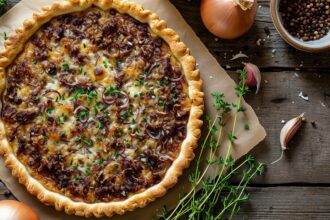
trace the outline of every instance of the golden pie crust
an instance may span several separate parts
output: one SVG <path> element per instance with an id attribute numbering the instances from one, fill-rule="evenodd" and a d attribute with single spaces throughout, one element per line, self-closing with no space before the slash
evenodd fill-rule
<path id="1" fill-rule="evenodd" d="M 168 189 L 174 186 L 177 182 L 184 169 L 188 167 L 194 156 L 193 150 L 197 147 L 197 142 L 201 135 L 202 120 L 200 118 L 203 113 L 203 99 L 202 84 L 199 71 L 196 67 L 196 61 L 190 54 L 189 50 L 184 43 L 181 42 L 179 37 L 174 30 L 167 28 L 166 22 L 159 19 L 157 15 L 132 2 L 121 0 L 69 0 L 54 3 L 50 6 L 43 7 L 41 12 L 33 15 L 31 19 L 25 20 L 22 27 L 17 29 L 15 34 L 11 36 L 5 42 L 5 50 L 0 53 L 0 90 L 2 94 L 6 88 L 6 69 L 15 59 L 19 53 L 23 50 L 26 43 L 32 35 L 38 31 L 41 26 L 57 16 L 74 12 L 83 11 L 91 6 L 95 6 L 103 10 L 114 9 L 123 14 L 128 14 L 140 22 L 149 24 L 151 30 L 168 44 L 172 53 L 180 63 L 188 85 L 188 94 L 191 101 L 191 106 L 187 129 L 186 137 L 181 146 L 178 157 L 174 160 L 163 179 L 157 184 L 140 193 L 135 194 L 122 201 L 107 202 L 103 202 L 91 204 L 82 202 L 77 202 L 59 193 L 50 191 L 30 175 L 27 169 L 16 157 L 7 139 L 4 124 L 2 120 L 0 122 L 0 152 L 3 156 L 5 160 L 5 165 L 12 170 L 12 174 L 19 179 L 20 183 L 26 186 L 27 190 L 45 204 L 54 206 L 58 210 L 64 210 L 68 214 L 72 214 L 89 217 L 93 215 L 97 217 L 105 216 L 111 216 L 115 214 L 123 214 L 128 211 L 132 211 L 138 207 L 144 207 L 148 203 L 165 194 Z"/>

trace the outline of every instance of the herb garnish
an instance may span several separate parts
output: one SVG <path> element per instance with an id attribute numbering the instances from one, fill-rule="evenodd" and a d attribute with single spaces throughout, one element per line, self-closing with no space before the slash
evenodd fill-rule
<path id="1" fill-rule="evenodd" d="M 99 159 L 98 164 L 98 165 L 102 165 L 104 163 L 104 159 L 103 158 Z"/>
<path id="2" fill-rule="evenodd" d="M 77 101 L 80 95 L 84 94 L 84 89 L 82 87 L 78 87 L 74 89 L 72 94 L 71 99 Z"/>
<path id="3" fill-rule="evenodd" d="M 245 121 L 244 125 L 244 129 L 247 130 L 249 130 L 250 129 L 249 124 L 248 125 Z"/>
<path id="4" fill-rule="evenodd" d="M 103 63 L 104 68 L 108 68 L 108 64 L 107 61 L 104 60 Z"/>
<path id="5" fill-rule="evenodd" d="M 90 146 L 93 145 L 93 141 L 92 140 L 88 140 L 86 139 L 86 135 L 84 134 L 80 135 L 78 135 L 75 141 L 79 143 L 83 143 L 82 144 Z"/>
<path id="6" fill-rule="evenodd" d="M 63 125 L 64 123 L 59 115 L 58 117 L 57 115 L 56 120 L 57 125 Z"/>
<path id="7" fill-rule="evenodd" d="M 104 92 L 104 95 L 108 96 L 114 94 L 120 94 L 121 93 L 120 90 L 117 89 L 111 86 Z"/>
<path id="8" fill-rule="evenodd" d="M 79 142 L 85 139 L 86 135 L 85 137 L 85 134 L 81 134 L 83 135 L 78 135 L 76 139 L 76 142 Z"/>
<path id="9" fill-rule="evenodd" d="M 47 114 L 52 114 L 52 113 L 54 110 L 54 108 L 50 108 L 52 107 L 48 108 L 47 108 L 45 112 Z"/>
<path id="10" fill-rule="evenodd" d="M 4 40 L 8 40 L 10 38 L 8 37 L 6 32 L 4 32 L 3 35 Z M 1 9 L 1 5 L 0 3 L 0 7 Z"/>
<path id="11" fill-rule="evenodd" d="M 193 188 L 186 195 L 181 198 L 179 203 L 174 210 L 169 213 L 165 209 L 161 218 L 167 220 L 176 220 L 181 219 L 185 216 L 190 219 L 223 219 L 226 214 L 230 220 L 239 211 L 242 204 L 249 200 L 250 196 L 246 189 L 247 185 L 255 175 L 264 173 L 264 166 L 262 163 L 256 164 L 252 156 L 247 156 L 243 162 L 235 167 L 235 161 L 231 155 L 232 147 L 236 139 L 235 133 L 238 117 L 238 113 L 242 111 L 242 98 L 249 90 L 245 84 L 246 76 L 246 71 L 240 71 L 241 80 L 236 89 L 238 100 L 236 104 L 231 105 L 225 101 L 223 94 L 213 93 L 212 96 L 215 99 L 214 106 L 218 113 L 213 121 L 209 115 L 206 119 L 208 126 L 208 132 L 200 148 L 200 152 L 196 160 L 196 168 L 188 178 Z M 224 118 L 235 109 L 234 119 L 232 129 L 227 136 L 229 141 L 225 158 L 216 156 L 223 136 Z M 218 166 L 219 170 L 219 174 L 214 179 L 206 178 L 207 170 L 212 166 Z M 247 167 L 242 172 L 242 178 L 238 185 L 234 185 L 230 184 L 230 179 L 238 173 L 243 167 Z M 206 150 L 210 150 L 206 157 L 204 154 Z M 202 163 L 206 163 L 206 167 L 203 166 Z M 201 192 L 197 192 L 199 188 Z"/>
<path id="12" fill-rule="evenodd" d="M 118 138 L 125 132 L 121 129 L 117 130 L 116 131 L 113 135 L 114 138 Z"/>
<path id="13" fill-rule="evenodd" d="M 102 103 L 102 101 L 98 100 L 95 101 L 94 110 L 94 114 L 97 115 L 98 115 L 99 111 L 100 110 L 105 109 L 107 106 Z"/>
<path id="14" fill-rule="evenodd" d="M 136 86 L 140 86 L 144 85 L 144 81 L 142 79 L 138 79 L 136 80 L 137 82 Z"/>
<path id="15" fill-rule="evenodd" d="M 100 122 L 97 126 L 96 124 L 96 128 L 100 130 L 104 128 L 102 124 Z"/>
<path id="16" fill-rule="evenodd" d="M 62 65 L 64 71 L 69 71 L 70 67 L 69 64 L 65 63 L 63 64 Z"/>
<path id="17" fill-rule="evenodd" d="M 78 121 L 82 121 L 88 116 L 89 112 L 88 110 L 84 109 L 82 110 L 77 113 L 77 119 Z"/>
<path id="18" fill-rule="evenodd" d="M 116 60 L 115 63 L 116 66 L 119 67 L 120 67 L 121 63 L 120 61 Z"/>
<path id="19" fill-rule="evenodd" d="M 86 145 L 90 146 L 94 143 L 90 140 L 83 140 L 83 143 Z"/>
<path id="20" fill-rule="evenodd" d="M 126 110 L 128 111 L 121 111 L 120 114 L 121 120 L 127 120 L 129 117 L 134 115 L 133 111 L 130 109 Z"/>
<path id="21" fill-rule="evenodd" d="M 166 79 L 162 79 L 160 82 L 161 86 L 165 86 L 168 85 L 169 81 Z"/>
<path id="22" fill-rule="evenodd" d="M 93 98 L 96 97 L 97 97 L 98 93 L 97 90 L 92 90 L 88 91 L 86 95 L 88 103 L 90 103 Z"/>
<path id="23" fill-rule="evenodd" d="M 85 170 L 85 172 L 88 176 L 91 172 L 91 171 L 90 167 L 86 167 Z"/>

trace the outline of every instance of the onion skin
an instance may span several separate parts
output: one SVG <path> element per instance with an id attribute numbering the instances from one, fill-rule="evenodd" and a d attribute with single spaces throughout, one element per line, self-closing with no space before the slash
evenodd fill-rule
<path id="1" fill-rule="evenodd" d="M 39 218 L 37 215 L 31 208 L 24 204 L 20 202 L 13 200 L 2 200 L 4 201 L 0 201 L 0 219 L 3 220 L 39 220 Z"/>
<path id="2" fill-rule="evenodd" d="M 233 0 L 202 0 L 201 5 L 201 16 L 204 24 L 208 30 L 216 36 L 225 39 L 234 39 L 239 37 L 246 33 L 252 26 L 254 22 L 258 9 L 258 5 L 257 0 L 255 0 L 251 8 L 244 11 L 240 6 L 235 4 Z"/>

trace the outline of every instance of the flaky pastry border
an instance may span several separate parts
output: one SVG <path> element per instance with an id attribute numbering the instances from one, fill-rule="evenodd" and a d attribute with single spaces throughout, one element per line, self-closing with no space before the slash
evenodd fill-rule
<path id="1" fill-rule="evenodd" d="M 0 52 L 0 91 L 2 95 L 5 89 L 5 70 L 23 49 L 26 42 L 43 24 L 49 21 L 56 16 L 60 15 L 84 10 L 94 5 L 104 10 L 113 8 L 122 13 L 126 13 L 143 23 L 148 23 L 153 32 L 164 39 L 169 45 L 174 56 L 179 60 L 188 83 L 188 91 L 192 104 L 187 129 L 187 137 L 182 143 L 180 153 L 167 172 L 164 178 L 160 183 L 149 188 L 143 192 L 132 196 L 123 201 L 115 202 L 89 204 L 82 202 L 76 202 L 65 196 L 58 193 L 47 190 L 44 186 L 31 176 L 26 168 L 16 157 L 6 138 L 5 129 L 2 120 L 0 120 L 0 154 L 4 156 L 6 166 L 12 170 L 12 175 L 18 178 L 19 182 L 26 186 L 27 190 L 45 204 L 54 206 L 59 211 L 64 209 L 67 214 L 73 214 L 88 217 L 93 216 L 100 217 L 105 215 L 110 217 L 115 214 L 123 214 L 128 211 L 132 211 L 138 207 L 144 207 L 148 203 L 165 194 L 169 188 L 173 187 L 177 182 L 184 169 L 188 167 L 194 156 L 193 150 L 197 147 L 198 140 L 201 135 L 202 117 L 204 105 L 203 101 L 202 82 L 200 78 L 200 73 L 196 66 L 196 61 L 190 54 L 190 50 L 181 42 L 179 37 L 174 30 L 167 28 L 167 23 L 163 20 L 159 20 L 157 15 L 137 4 L 126 0 L 66 0 L 64 1 L 56 2 L 49 6 L 43 7 L 41 12 L 33 14 L 32 18 L 25 20 L 22 27 L 16 29 L 16 33 L 12 35 L 5 42 L 5 49 Z"/>

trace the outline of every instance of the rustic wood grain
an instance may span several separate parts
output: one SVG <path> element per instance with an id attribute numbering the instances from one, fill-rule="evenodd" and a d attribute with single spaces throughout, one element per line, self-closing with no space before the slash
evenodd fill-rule
<path id="1" fill-rule="evenodd" d="M 233 55 L 238 53 L 240 50 L 250 56 L 250 60 L 262 68 L 302 68 L 313 69 L 320 68 L 329 69 L 330 52 L 324 53 L 317 55 L 301 52 L 289 46 L 281 39 L 272 22 L 269 12 L 269 0 L 258 0 L 260 6 L 257 18 L 255 24 L 249 32 L 241 38 L 233 40 L 223 40 L 219 39 L 216 41 L 214 36 L 206 30 L 201 21 L 199 9 L 200 0 L 193 0 L 189 1 L 185 0 L 170 0 L 179 10 L 188 23 L 190 24 L 197 34 L 213 54 L 225 68 L 228 64 L 232 68 L 240 67 L 239 62 L 230 61 Z M 265 44 L 261 46 L 257 46 L 256 41 L 261 38 L 266 39 Z M 264 29 L 269 27 L 270 35 L 268 39 Z M 276 49 L 276 52 L 273 57 L 272 49 Z M 300 67 L 301 63 L 304 66 Z"/>
<path id="2" fill-rule="evenodd" d="M 280 121 L 289 119 L 303 112 L 306 112 L 306 122 L 301 130 L 290 144 L 290 150 L 286 152 L 284 159 L 276 165 L 268 166 L 265 175 L 254 180 L 249 188 L 252 197 L 250 202 L 242 208 L 241 212 L 237 219 L 270 219 L 274 220 L 285 219 L 330 219 L 330 168 L 329 164 L 330 152 L 330 72 L 329 68 L 330 52 L 318 54 L 310 54 L 298 51 L 285 43 L 276 31 L 272 23 L 269 13 L 269 0 L 259 0 L 260 8 L 255 24 L 249 33 L 236 40 L 225 40 L 217 39 L 205 29 L 201 21 L 199 13 L 200 0 L 171 0 L 204 43 L 223 66 L 230 71 L 230 75 L 235 79 L 237 78 L 236 69 L 242 67 L 241 61 L 249 61 L 258 65 L 262 71 L 263 81 L 261 89 L 258 95 L 249 94 L 246 98 L 247 102 L 252 105 L 268 133 L 267 139 L 251 152 L 258 161 L 262 161 L 268 164 L 280 155 L 279 133 L 283 125 Z M 0 181 L 0 199 L 15 199 Z M 230 61 L 231 57 L 240 51 L 249 55 L 249 59 Z M 300 90 L 310 97 L 308 102 L 298 97 Z M 12 7 L 18 0 L 13 0 L 0 14 Z M 262 37 L 266 42 L 259 47 L 255 42 Z M 270 36 L 266 35 L 265 28 L 269 28 Z"/>
<path id="3" fill-rule="evenodd" d="M 0 201 L 3 200 L 7 200 L 9 199 L 14 200 L 16 199 L 6 187 L 0 180 Z"/>
<path id="4" fill-rule="evenodd" d="M 253 182 L 257 184 L 314 183 L 330 183 L 330 169 L 329 165 L 330 151 L 329 145 L 330 141 L 330 73 L 315 73 L 299 71 L 299 72 L 282 71 L 280 72 L 262 72 L 263 80 L 260 91 L 258 95 L 250 94 L 246 97 L 247 102 L 252 105 L 258 116 L 261 122 L 267 130 L 268 134 L 264 142 L 255 148 L 252 152 L 256 159 L 265 163 L 269 164 L 280 156 L 281 151 L 280 147 L 279 134 L 282 127 L 283 127 L 282 120 L 286 121 L 305 112 L 306 122 L 289 145 L 290 149 L 285 154 L 283 160 L 276 164 L 267 167 L 267 172 L 261 178 L 256 178 Z M 304 100 L 297 95 L 302 91 L 309 96 L 309 101 Z M 233 78 L 237 78 L 237 73 L 231 71 L 230 74 Z"/>
<path id="5" fill-rule="evenodd" d="M 268 188 L 260 187 L 248 188 L 251 195 L 251 201 L 243 207 L 239 215 L 235 219 L 264 220 L 302 220 L 307 219 L 312 220 L 324 220 L 329 219 L 330 213 L 330 191 L 328 187 L 272 187 Z"/>

